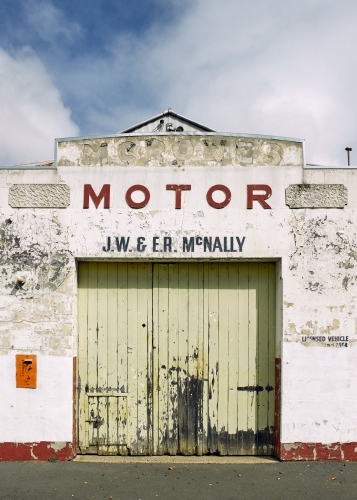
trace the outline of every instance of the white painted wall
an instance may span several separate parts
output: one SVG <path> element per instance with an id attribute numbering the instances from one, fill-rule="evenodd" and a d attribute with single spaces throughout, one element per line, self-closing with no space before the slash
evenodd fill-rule
<path id="1" fill-rule="evenodd" d="M 343 348 L 304 347 L 295 342 L 286 342 L 284 346 L 282 367 L 283 373 L 282 425 L 281 439 L 283 443 L 292 443 L 296 442 L 329 444 L 336 443 L 356 442 L 357 430 L 357 403 L 355 394 L 357 378 L 356 374 L 357 352 L 356 347 Z"/>
<path id="2" fill-rule="evenodd" d="M 282 335 L 277 337 L 277 357 L 282 357 L 282 442 L 357 442 L 357 406 L 354 390 L 357 350 L 356 296 L 357 232 L 357 174 L 354 170 L 304 170 L 300 167 L 267 166 L 254 168 L 226 166 L 117 167 L 111 166 L 83 167 L 58 167 L 58 171 L 0 171 L 0 226 L 1 234 L 0 287 L 0 374 L 3 394 L 0 415 L 5 424 L 0 429 L 0 441 L 69 441 L 72 437 L 72 357 L 76 355 L 76 282 L 75 259 L 129 259 L 202 259 L 231 258 L 281 260 L 282 294 Z M 14 209 L 8 206 L 8 189 L 14 183 L 67 183 L 71 190 L 71 205 L 66 209 Z M 348 187 L 349 201 L 345 209 L 289 209 L 285 204 L 285 190 L 289 185 L 303 183 L 341 183 Z M 199 248 L 192 254 L 182 252 L 182 236 L 246 236 L 243 253 L 205 253 Z M 38 353 L 38 389 L 15 389 L 15 353 Z M 102 252 L 108 236 L 146 237 L 149 246 L 144 253 Z M 97 192 L 106 183 L 111 184 L 111 207 L 108 211 L 102 207 L 83 210 L 83 184 L 91 184 Z M 272 187 L 271 210 L 264 210 L 256 203 L 252 211 L 246 209 L 246 184 L 267 184 Z M 207 191 L 213 184 L 224 184 L 232 190 L 232 201 L 226 208 L 219 210 L 210 207 L 205 199 Z M 130 209 L 125 202 L 125 192 L 133 184 L 143 184 L 151 191 L 149 206 L 139 210 Z M 301 343 L 302 335 L 348 335 L 348 347 L 331 347 L 311 341 Z M 173 236 L 177 252 L 171 254 L 153 253 L 150 243 L 154 236 Z M 174 208 L 175 193 L 165 189 L 166 184 L 192 184 L 192 191 L 183 193 L 181 211 Z M 27 278 L 23 289 L 11 294 L 18 273 Z M 14 247 L 15 236 L 19 238 L 19 248 Z"/>
<path id="3" fill-rule="evenodd" d="M 0 357 L 0 379 L 2 383 L 0 413 L 0 417 L 3 424 L 0 427 L 0 442 L 13 442 L 22 443 L 46 441 L 53 442 L 71 442 L 73 430 L 72 416 L 73 412 L 72 397 L 73 383 L 72 379 L 73 367 L 73 362 L 70 357 L 38 355 L 37 360 L 37 389 L 16 388 L 15 371 L 15 351 Z"/>

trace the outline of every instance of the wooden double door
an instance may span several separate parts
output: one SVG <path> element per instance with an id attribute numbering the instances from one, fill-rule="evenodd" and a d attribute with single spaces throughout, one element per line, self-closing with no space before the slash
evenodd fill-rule
<path id="1" fill-rule="evenodd" d="M 273 450 L 275 338 L 275 265 L 271 263 L 200 263 L 80 262 L 78 282 L 78 445 L 80 453 L 132 455 L 195 454 L 218 453 L 222 455 L 270 455 Z"/>

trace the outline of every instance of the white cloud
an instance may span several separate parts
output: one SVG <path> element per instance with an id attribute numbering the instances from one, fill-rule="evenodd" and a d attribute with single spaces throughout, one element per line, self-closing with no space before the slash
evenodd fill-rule
<path id="1" fill-rule="evenodd" d="M 57 83 L 71 100 L 84 130 L 93 134 L 116 132 L 171 107 L 176 111 L 219 131 L 285 136 L 306 139 L 307 162 L 325 164 L 346 164 L 345 146 L 351 146 L 357 162 L 357 50 L 357 31 L 355 27 L 357 4 L 355 0 L 221 0 L 181 0 L 183 7 L 182 15 L 167 25 L 158 24 L 139 36 L 125 34 L 96 48 L 95 52 L 60 52 L 61 44 L 52 45 L 61 55 L 61 72 L 57 73 Z M 13 58 L 0 51 L 0 82 L 0 102 L 7 105 L 7 120 L 11 125 L 0 149 L 12 145 L 7 157 L 25 161 L 39 158 L 34 153 L 48 139 L 53 145 L 53 137 L 74 135 L 78 132 L 43 66 L 33 54 L 25 51 Z M 52 43 L 52 34 L 72 41 L 87 28 L 84 19 L 82 28 L 70 21 L 48 0 L 30 0 L 27 18 L 40 36 Z M 18 147 L 13 147 L 14 129 L 27 148 L 37 145 L 26 153 Z M 58 62 L 53 61 L 53 74 L 57 71 Z M 8 85 L 11 73 L 14 82 L 13 86 Z"/>
<path id="2" fill-rule="evenodd" d="M 0 49 L 0 114 L 1 118 L 0 131 L 0 165 L 4 165 L 53 159 L 54 151 L 54 137 L 79 135 L 79 129 L 71 119 L 69 110 L 62 103 L 59 92 L 55 86 L 43 65 L 30 49 L 24 49 L 13 56 Z"/>
<path id="3" fill-rule="evenodd" d="M 67 41 L 74 41 L 77 36 L 81 33 L 81 28 L 79 24 L 71 21 L 49 0 L 22 0 L 26 20 L 39 37 L 48 42 L 53 42 L 58 38 L 63 38 Z"/>
<path id="4" fill-rule="evenodd" d="M 132 82 L 131 91 L 143 89 L 161 109 L 155 109 L 154 114 L 171 106 L 176 111 L 218 130 L 306 138 L 307 160 L 312 163 L 345 164 L 345 146 L 352 146 L 357 151 L 356 123 L 357 109 L 357 31 L 354 26 L 357 15 L 357 3 L 353 0 L 269 0 L 256 0 L 249 2 L 241 0 L 198 0 L 176 26 L 154 27 L 145 39 L 119 38 L 112 48 L 111 71 L 122 84 Z M 122 103 L 127 122 L 123 127 L 136 121 L 143 105 L 141 99 L 130 108 Z M 109 111 L 106 119 L 111 119 Z"/>

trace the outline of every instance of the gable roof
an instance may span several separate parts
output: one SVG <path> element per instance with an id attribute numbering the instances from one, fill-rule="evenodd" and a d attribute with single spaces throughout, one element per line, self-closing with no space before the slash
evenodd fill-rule
<path id="1" fill-rule="evenodd" d="M 124 130 L 119 133 L 162 132 L 215 132 L 215 131 L 203 125 L 193 121 L 175 112 L 170 108 L 162 113 L 140 123 Z"/>

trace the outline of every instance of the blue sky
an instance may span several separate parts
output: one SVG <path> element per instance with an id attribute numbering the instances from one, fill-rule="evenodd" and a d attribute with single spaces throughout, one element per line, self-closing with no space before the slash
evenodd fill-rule
<path id="1" fill-rule="evenodd" d="M 357 80 L 357 2 L 353 0 L 231 0 L 88 0 L 3 0 L 0 4 L 0 110 L 3 118 L 0 128 L 0 165 L 52 159 L 54 138 L 75 135 L 114 133 L 171 107 L 176 111 L 219 131 L 288 136 L 306 139 L 307 160 L 312 163 L 341 165 L 345 163 L 345 146 L 351 146 L 356 153 Z"/>
<path id="2" fill-rule="evenodd" d="M 50 1 L 46 0 L 2 0 L 0 7 L 0 45 L 6 52 L 14 57 L 25 48 L 30 49 L 33 53 L 44 65 L 52 80 L 60 92 L 62 102 L 71 109 L 72 118 L 79 126 L 82 134 L 114 132 L 129 125 L 120 117 L 120 107 L 124 101 L 127 108 L 133 100 L 135 107 L 142 106 L 143 110 L 142 116 L 146 117 L 145 107 L 157 111 L 155 97 L 142 82 L 130 77 L 130 68 L 116 60 L 114 53 L 116 45 L 137 44 L 148 36 L 156 34 L 159 39 L 173 25 L 177 24 L 186 11 L 185 0 L 178 2 L 155 0 L 105 0 Z M 112 106 L 116 109 L 116 124 L 101 122 L 99 129 L 95 127 L 95 112 L 106 114 Z M 118 52 L 126 50 L 122 48 Z"/>

